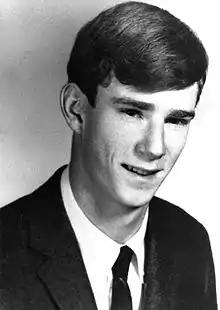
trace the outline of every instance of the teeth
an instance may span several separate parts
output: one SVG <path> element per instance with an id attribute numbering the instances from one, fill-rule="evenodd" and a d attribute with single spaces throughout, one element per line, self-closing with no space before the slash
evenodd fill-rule
<path id="1" fill-rule="evenodd" d="M 127 166 L 130 171 L 137 173 L 143 176 L 145 176 L 149 174 L 150 173 L 144 172 L 142 172 L 144 171 L 130 166 Z"/>

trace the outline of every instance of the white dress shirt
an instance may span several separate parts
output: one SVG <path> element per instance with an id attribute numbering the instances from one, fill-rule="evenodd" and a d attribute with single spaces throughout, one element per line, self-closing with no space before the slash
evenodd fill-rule
<path id="1" fill-rule="evenodd" d="M 96 302 L 98 310 L 109 310 L 111 304 L 112 284 L 112 273 L 111 269 L 119 254 L 122 244 L 119 244 L 113 240 L 95 226 L 85 215 L 78 205 L 72 192 L 69 180 L 69 168 L 67 167 L 62 174 L 61 183 L 61 189 L 62 197 L 66 211 L 77 239 L 80 249 Z M 128 284 L 131 292 L 133 307 L 134 310 L 138 310 L 140 301 L 144 270 L 144 238 L 147 224 L 148 212 L 146 212 L 146 215 L 138 232 L 124 244 L 130 247 L 136 255 L 133 255 L 128 274 Z"/>

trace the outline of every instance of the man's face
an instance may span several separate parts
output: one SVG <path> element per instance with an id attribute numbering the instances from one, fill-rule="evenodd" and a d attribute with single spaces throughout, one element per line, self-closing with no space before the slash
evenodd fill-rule
<path id="1" fill-rule="evenodd" d="M 147 205 L 172 168 L 179 156 L 185 144 L 190 122 L 193 117 L 198 89 L 196 84 L 183 90 L 175 90 L 152 93 L 137 92 L 134 88 L 122 84 L 114 77 L 108 87 L 99 86 L 96 99 L 96 107 L 92 108 L 89 104 L 85 113 L 85 121 L 82 135 L 81 160 L 82 167 L 94 191 L 116 202 L 129 207 L 137 207 Z"/>

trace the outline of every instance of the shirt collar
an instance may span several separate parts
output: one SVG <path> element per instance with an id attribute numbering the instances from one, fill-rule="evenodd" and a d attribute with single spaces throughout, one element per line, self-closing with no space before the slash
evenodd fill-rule
<path id="1" fill-rule="evenodd" d="M 85 215 L 75 200 L 69 181 L 69 166 L 64 171 L 61 178 L 61 192 L 65 208 L 77 238 L 83 257 L 89 258 L 92 262 L 105 270 L 111 270 L 112 267 L 119 253 L 121 245 L 116 242 L 96 227 Z M 139 230 L 124 244 L 130 247 L 136 255 L 136 258 L 131 259 L 140 278 L 143 279 L 144 265 L 144 239 L 146 230 L 148 215 L 148 209 Z"/>

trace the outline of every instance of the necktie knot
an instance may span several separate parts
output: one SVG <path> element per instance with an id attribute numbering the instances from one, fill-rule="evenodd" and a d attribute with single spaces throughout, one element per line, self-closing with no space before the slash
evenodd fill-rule
<path id="1" fill-rule="evenodd" d="M 122 246 L 124 247 L 121 247 L 119 255 L 112 268 L 113 277 L 116 278 L 121 278 L 126 281 L 127 281 L 128 272 L 130 263 L 133 255 L 133 251 L 127 246 Z"/>

